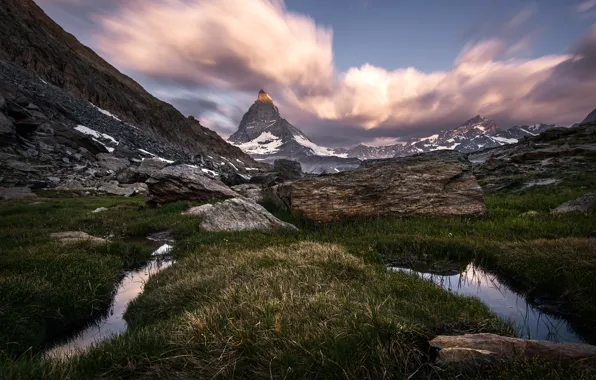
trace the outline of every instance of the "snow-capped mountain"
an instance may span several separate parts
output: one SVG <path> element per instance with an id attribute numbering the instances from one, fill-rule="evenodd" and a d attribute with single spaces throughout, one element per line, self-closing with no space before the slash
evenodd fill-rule
<path id="1" fill-rule="evenodd" d="M 453 129 L 441 131 L 442 132 L 427 137 L 411 139 L 404 144 L 399 144 L 387 146 L 372 147 L 361 144 L 351 149 L 342 151 L 350 157 L 356 157 L 362 159 L 375 159 L 409 155 L 437 150 L 455 150 L 467 153 L 513 143 L 526 136 L 535 136 L 549 129 L 557 127 L 556 125 L 539 124 L 528 126 L 516 126 L 506 130 L 499 130 L 496 123 L 478 115 Z"/>
<path id="2" fill-rule="evenodd" d="M 264 90 L 260 90 L 257 100 L 244 115 L 236 132 L 229 137 L 228 142 L 240 148 L 254 158 L 267 162 L 272 162 L 277 159 L 282 158 L 294 160 L 301 163 L 304 171 L 310 172 L 333 171 L 345 170 L 359 165 L 359 161 L 354 159 L 348 159 L 346 153 L 337 153 L 332 149 L 320 146 L 309 139 L 305 134 L 282 117 L 272 99 Z"/>

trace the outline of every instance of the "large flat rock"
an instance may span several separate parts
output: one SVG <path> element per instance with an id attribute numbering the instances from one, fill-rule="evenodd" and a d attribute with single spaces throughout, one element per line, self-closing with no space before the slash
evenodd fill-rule
<path id="1" fill-rule="evenodd" d="M 168 166 L 157 172 L 154 172 L 146 182 L 148 186 L 148 202 L 153 203 L 162 204 L 179 201 L 208 201 L 221 200 L 236 197 L 239 195 L 220 181 L 209 177 L 199 168 L 188 165 L 177 165 L 175 166 Z"/>
<path id="2" fill-rule="evenodd" d="M 488 213 L 484 203 L 483 192 L 471 170 L 471 163 L 460 153 L 449 151 L 440 151 L 421 155 L 377 161 L 363 166 L 357 170 L 305 179 L 279 185 L 276 191 L 276 197 L 293 213 L 302 215 L 319 222 L 329 222 L 342 219 L 419 215 L 470 216 L 480 216 Z"/>
<path id="3" fill-rule="evenodd" d="M 588 365 L 596 363 L 596 347 L 591 345 L 574 343 L 556 343 L 547 341 L 529 340 L 501 336 L 493 334 L 483 333 L 479 334 L 469 334 L 454 336 L 438 336 L 430 341 L 430 346 L 439 350 L 438 360 L 445 364 L 455 365 L 468 364 L 473 365 L 483 362 L 493 362 L 507 360 L 513 360 L 537 358 L 553 362 L 568 364 L 584 364 Z"/>

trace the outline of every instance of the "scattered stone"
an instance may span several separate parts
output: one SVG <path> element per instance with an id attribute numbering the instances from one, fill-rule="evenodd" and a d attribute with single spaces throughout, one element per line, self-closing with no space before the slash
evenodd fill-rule
<path id="1" fill-rule="evenodd" d="M 277 189 L 276 194 L 292 213 L 303 215 L 315 221 L 324 222 L 346 219 L 380 217 L 418 215 L 469 216 L 483 216 L 488 212 L 484 202 L 483 193 L 471 170 L 471 164 L 462 153 L 450 151 L 438 151 L 415 156 L 390 159 L 351 171 L 299 180 L 280 185 Z"/>
<path id="2" fill-rule="evenodd" d="M 521 217 L 534 217 L 539 215 L 539 212 L 532 210 L 525 212 L 519 215 Z"/>
<path id="3" fill-rule="evenodd" d="M 108 211 L 108 208 L 103 207 L 99 207 L 101 208 L 98 208 L 92 211 L 91 213 L 99 213 L 103 212 Z"/>
<path id="4" fill-rule="evenodd" d="M 83 191 L 89 189 L 83 185 L 80 180 L 74 179 L 68 179 L 60 183 L 56 188 L 56 190 L 67 191 Z"/>
<path id="5" fill-rule="evenodd" d="M 556 208 L 550 211 L 553 214 L 576 213 L 588 213 L 595 204 L 596 206 L 596 195 L 591 194 L 587 194 L 577 199 L 569 201 L 564 203 L 560 205 Z"/>
<path id="6" fill-rule="evenodd" d="M 0 188 L 0 200 L 22 199 L 28 197 L 36 197 L 37 195 L 31 191 L 31 189 L 27 187 L 14 187 L 10 188 Z"/>
<path id="7" fill-rule="evenodd" d="M 141 193 L 145 193 L 147 190 L 147 185 L 143 183 L 128 185 L 122 185 L 115 181 L 110 181 L 103 184 L 97 188 L 98 191 L 106 193 L 111 195 L 115 195 L 129 197 Z"/>
<path id="8" fill-rule="evenodd" d="M 20 161 L 12 160 L 10 160 L 6 162 L 6 165 L 11 168 L 22 172 L 37 172 L 39 171 L 28 164 Z"/>
<path id="9" fill-rule="evenodd" d="M 179 201 L 211 201 L 237 197 L 237 193 L 233 191 L 220 181 L 204 175 L 201 169 L 187 165 L 179 165 L 175 166 L 167 166 L 158 172 L 153 174 L 147 181 L 149 196 L 147 202 L 154 204 L 161 204 Z"/>
<path id="10" fill-rule="evenodd" d="M 439 350 L 438 361 L 443 364 L 456 365 L 477 365 L 481 362 L 494 362 L 504 360 L 511 360 L 536 358 L 566 364 L 593 365 L 596 358 L 596 346 L 574 343 L 556 343 L 548 341 L 528 340 L 506 337 L 493 334 L 482 333 L 478 334 L 468 334 L 456 336 L 438 336 L 430 341 L 430 346 Z"/>
<path id="11" fill-rule="evenodd" d="M 62 180 L 58 177 L 47 177 L 48 181 L 54 185 L 58 185 L 60 182 Z"/>
<path id="12" fill-rule="evenodd" d="M 232 186 L 231 189 L 246 198 L 254 202 L 259 203 L 263 202 L 263 190 L 260 185 L 252 184 L 241 184 L 243 185 Z"/>
<path id="13" fill-rule="evenodd" d="M 54 239 L 61 241 L 63 243 L 68 243 L 84 241 L 88 241 L 94 243 L 101 244 L 108 243 L 108 240 L 101 238 L 95 237 L 84 232 L 80 231 L 67 231 L 69 232 L 52 233 L 50 236 Z"/>
<path id="14" fill-rule="evenodd" d="M 203 218 L 200 227 L 201 230 L 211 232 L 220 232 L 264 230 L 272 230 L 280 228 L 286 228 L 292 230 L 298 230 L 295 226 L 284 222 L 275 217 L 260 205 L 244 198 L 235 198 L 214 204 L 208 204 L 191 208 L 182 214 L 189 215 L 199 216 Z"/>
<path id="15" fill-rule="evenodd" d="M 119 173 L 127 168 L 131 165 L 129 159 L 118 158 L 109 154 L 101 153 L 96 155 L 99 165 L 106 169 L 114 172 L 115 173 Z"/>
<path id="16" fill-rule="evenodd" d="M 0 113 L 0 144 L 5 145 L 10 145 L 15 142 L 16 130 L 13 124 L 4 114 Z"/>
<path id="17" fill-rule="evenodd" d="M 299 162 L 285 159 L 279 159 L 274 161 L 274 171 L 278 172 L 281 177 L 285 180 L 294 180 L 302 178 L 303 176 L 301 165 Z"/>

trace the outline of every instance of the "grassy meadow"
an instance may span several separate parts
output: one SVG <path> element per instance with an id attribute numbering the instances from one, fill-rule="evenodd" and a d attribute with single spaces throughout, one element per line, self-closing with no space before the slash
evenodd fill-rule
<path id="1" fill-rule="evenodd" d="M 548 210 L 588 192 L 585 187 L 559 185 L 507 194 L 486 194 L 490 217 L 476 219 L 423 217 L 342 222 L 322 227 L 267 206 L 279 217 L 300 227 L 300 232 L 207 233 L 199 231 L 200 219 L 179 214 L 190 204 L 171 204 L 158 209 L 145 208 L 141 199 L 106 197 L 65 198 L 59 197 L 0 202 L 0 379 L 126 379 L 267 378 L 308 379 L 451 378 L 596 378 L 596 371 L 563 369 L 551 364 L 521 362 L 459 373 L 429 363 L 427 341 L 439 334 L 486 332 L 513 335 L 513 327 L 498 319 L 480 300 L 452 295 L 431 283 L 406 274 L 387 272 L 385 264 L 476 262 L 530 298 L 547 294 L 566 303 L 566 312 L 590 334 L 596 321 L 596 291 L 592 280 L 596 274 L 596 240 L 586 238 L 596 227 L 593 215 L 550 215 Z M 125 314 L 130 330 L 67 362 L 41 360 L 41 352 L 53 339 L 107 311 L 113 289 L 125 271 L 147 261 L 151 250 L 132 241 L 163 229 L 174 231 L 176 264 L 153 277 Z M 78 230 L 100 237 L 111 237 L 108 245 L 72 244 L 66 245 L 50 240 L 49 233 Z M 90 213 L 98 207 L 108 207 L 108 212 Z M 539 212 L 534 216 L 520 215 L 531 210 Z"/>

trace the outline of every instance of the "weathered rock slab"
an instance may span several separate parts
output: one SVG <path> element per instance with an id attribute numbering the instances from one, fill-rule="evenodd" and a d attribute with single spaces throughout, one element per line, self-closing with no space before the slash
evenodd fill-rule
<path id="1" fill-rule="evenodd" d="M 95 237 L 84 232 L 80 231 L 66 231 L 68 232 L 51 233 L 51 238 L 61 241 L 63 243 L 70 243 L 83 241 L 87 241 L 92 243 L 103 244 L 108 242 L 108 240 L 101 238 Z"/>
<path id="2" fill-rule="evenodd" d="M 36 197 L 37 195 L 31 191 L 31 189 L 27 187 L 13 187 L 11 188 L 0 188 L 0 200 L 4 200 L 19 199 L 30 197 Z"/>
<path id="3" fill-rule="evenodd" d="M 154 203 L 161 204 L 179 201 L 212 201 L 236 197 L 239 195 L 220 181 L 204 175 L 200 168 L 193 167 L 188 165 L 178 165 L 176 166 L 167 166 L 158 172 L 153 174 L 146 182 L 148 186 L 148 203 Z"/>
<path id="4" fill-rule="evenodd" d="M 587 194 L 577 199 L 569 201 L 562 204 L 557 207 L 550 212 L 553 214 L 578 213 L 585 213 L 589 212 L 592 206 L 596 205 L 596 195 L 591 194 Z"/>
<path id="5" fill-rule="evenodd" d="M 299 230 L 291 224 L 283 222 L 268 212 L 265 208 L 258 204 L 242 198 L 234 198 L 215 204 L 208 204 L 191 208 L 182 214 L 189 215 L 199 216 L 203 218 L 200 229 L 204 231 L 213 232 L 251 231 L 258 230 L 272 230 L 283 228 L 294 230 Z"/>
<path id="6" fill-rule="evenodd" d="M 576 343 L 556 343 L 547 341 L 529 340 L 501 336 L 493 334 L 482 333 L 480 334 L 468 334 L 456 336 L 438 336 L 430 341 L 430 346 L 439 350 L 438 361 L 444 364 L 455 365 L 470 365 L 482 362 L 494 362 L 504 360 L 538 358 L 550 361 L 571 364 L 584 362 L 593 364 L 596 359 L 596 346 Z"/>
<path id="7" fill-rule="evenodd" d="M 231 189 L 246 198 L 251 200 L 251 201 L 259 203 L 263 201 L 263 190 L 260 185 L 252 184 L 241 184 L 243 185 L 232 186 Z"/>
<path id="8" fill-rule="evenodd" d="M 416 215 L 479 216 L 487 214 L 487 209 L 484 203 L 483 192 L 472 173 L 471 164 L 462 153 L 448 151 L 441 151 L 415 156 L 391 159 L 351 171 L 299 180 L 279 185 L 276 192 L 281 204 L 285 204 L 293 214 L 300 214 L 319 222 L 330 222 L 335 220 L 361 218 Z"/>
<path id="9" fill-rule="evenodd" d="M 126 159 L 116 157 L 110 154 L 101 153 L 96 155 L 96 157 L 100 166 L 108 170 L 118 173 L 124 170 L 130 166 L 130 161 Z"/>

